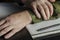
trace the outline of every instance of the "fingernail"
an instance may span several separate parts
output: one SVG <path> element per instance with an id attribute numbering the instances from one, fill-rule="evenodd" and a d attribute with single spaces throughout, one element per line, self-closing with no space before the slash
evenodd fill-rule
<path id="1" fill-rule="evenodd" d="M 46 19 L 50 19 L 50 15 L 49 17 Z"/>
<path id="2" fill-rule="evenodd" d="M 49 20 L 51 15 L 48 15 L 47 19 Z"/>
<path id="3" fill-rule="evenodd" d="M 38 16 L 39 20 L 41 17 L 42 16 Z"/>
<path id="4" fill-rule="evenodd" d="M 48 19 L 49 18 L 45 18 L 43 19 L 47 21 Z"/>

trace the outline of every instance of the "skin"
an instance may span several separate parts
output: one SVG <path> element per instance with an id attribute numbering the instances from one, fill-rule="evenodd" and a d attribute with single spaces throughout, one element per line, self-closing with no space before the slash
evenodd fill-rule
<path id="1" fill-rule="evenodd" d="M 7 39 L 9 38 L 22 29 L 32 21 L 31 17 L 28 11 L 19 12 L 19 13 L 14 14 L 7 17 L 6 19 L 4 19 L 2 21 L 0 21 L 0 30 L 2 30 L 2 31 L 0 31 L 0 36 L 3 36 L 4 35 L 4 37 Z M 8 31 L 13 30 L 11 32 Z M 6 34 L 7 32 L 9 32 L 8 34 Z M 4 35 L 5 33 L 6 35 Z M 2 25 L 3 24 L 3 25 Z M 3 29 L 3 30 L 2 29 Z"/>
<path id="2" fill-rule="evenodd" d="M 30 16 L 28 11 L 19 12 L 11 15 L 6 18 L 0 21 L 0 29 L 1 31 L 0 31 L 0 36 L 3 36 L 3 34 L 5 39 L 7 39 L 13 36 L 16 33 L 23 29 L 27 25 L 32 21 L 31 16 Z M 44 20 L 48 20 L 50 18 L 50 16 L 52 16 L 53 15 L 53 7 L 52 4 L 49 1 L 54 2 L 55 0 L 53 1 L 52 0 L 49 0 L 49 1 L 48 0 L 44 0 L 42 1 L 42 0 L 37 0 L 31 3 L 32 6 L 32 8 L 34 12 L 38 18 L 41 18 L 41 16 L 40 13 L 42 14 L 42 16 L 43 16 Z M 8 31 L 13 30 L 11 32 Z M 38 10 L 41 12 L 39 13 Z M 7 35 L 6 33 L 8 33 Z M 6 34 L 5 36 L 4 34 Z M 37 10 L 37 9 L 39 9 Z M 8 33 L 9 32 L 9 33 Z"/>
<path id="3" fill-rule="evenodd" d="M 53 15 L 53 5 L 50 2 L 55 2 L 55 0 L 43 0 L 43 1 L 42 0 L 37 0 L 35 1 L 31 4 L 32 5 L 32 8 L 35 14 L 36 14 L 37 18 L 41 18 L 41 14 L 44 20 L 48 20 Z M 49 1 L 51 1 L 49 2 Z"/>
<path id="4" fill-rule="evenodd" d="M 47 1 L 53 2 L 57 1 L 55 0 L 49 0 Z"/>

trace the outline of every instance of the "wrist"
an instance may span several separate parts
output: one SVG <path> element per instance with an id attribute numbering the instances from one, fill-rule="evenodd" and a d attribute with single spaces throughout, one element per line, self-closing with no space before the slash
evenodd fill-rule
<path id="1" fill-rule="evenodd" d="M 32 19 L 33 24 L 34 23 L 38 23 L 42 21 L 42 19 L 37 18 L 35 14 L 33 14 L 35 13 L 30 10 L 28 10 Z"/>

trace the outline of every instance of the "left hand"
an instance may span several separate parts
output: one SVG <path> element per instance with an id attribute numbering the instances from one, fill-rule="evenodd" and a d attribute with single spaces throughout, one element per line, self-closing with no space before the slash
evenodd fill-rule
<path id="1" fill-rule="evenodd" d="M 19 12 L 19 13 L 13 14 L 13 15 L 9 16 L 5 19 L 1 21 L 0 21 L 0 29 L 1 31 L 0 31 L 0 36 L 3 36 L 4 35 L 5 39 L 11 38 L 10 37 L 12 37 L 16 33 L 22 29 L 33 20 L 31 19 L 31 16 L 30 16 L 28 11 Z M 11 31 L 10 33 L 9 31 Z M 7 32 L 8 34 L 6 34 Z M 5 33 L 6 35 L 4 35 Z M 9 33 L 8 33 L 9 32 Z"/>
<path id="2" fill-rule="evenodd" d="M 55 0 L 52 1 L 52 0 L 36 0 L 35 1 L 31 3 L 31 7 L 34 13 L 36 14 L 37 18 L 42 18 L 43 17 L 44 20 L 48 20 L 53 15 L 53 5 L 50 2 L 54 2 Z M 49 2 L 49 1 L 51 1 Z"/>

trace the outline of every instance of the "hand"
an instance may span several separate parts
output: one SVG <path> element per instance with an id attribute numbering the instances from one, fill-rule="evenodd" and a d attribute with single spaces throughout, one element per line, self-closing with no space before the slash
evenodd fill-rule
<path id="1" fill-rule="evenodd" d="M 32 4 L 32 8 L 34 12 L 38 18 L 41 18 L 41 14 L 44 20 L 48 20 L 53 14 L 53 5 L 47 0 L 37 0 L 33 2 L 32 2 L 31 6 Z M 51 0 L 49 0 L 52 2 L 55 2 Z"/>
<path id="2" fill-rule="evenodd" d="M 3 36 L 3 34 L 6 39 L 10 38 L 11 37 L 16 33 L 25 27 L 28 24 L 32 21 L 31 18 L 29 14 L 28 11 L 23 11 L 23 12 L 17 13 L 10 16 L 9 16 L 5 19 L 4 20 L 0 21 L 0 29 L 1 31 L 0 31 L 0 36 Z M 10 30 L 11 32 L 9 32 Z M 8 34 L 6 34 L 7 32 Z M 5 33 L 6 35 L 4 35 Z M 9 33 L 8 32 L 9 32 Z"/>

